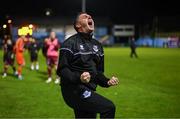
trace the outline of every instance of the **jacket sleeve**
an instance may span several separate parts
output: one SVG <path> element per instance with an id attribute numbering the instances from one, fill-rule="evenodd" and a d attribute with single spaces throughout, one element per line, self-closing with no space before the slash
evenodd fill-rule
<path id="1" fill-rule="evenodd" d="M 97 73 L 96 73 L 94 78 L 97 84 L 98 84 L 103 87 L 109 87 L 108 83 L 109 79 L 110 78 L 107 78 L 104 74 L 104 53 L 102 45 L 101 48 L 101 53 L 99 57 L 100 57 L 100 60 L 98 64 L 97 65 Z"/>
<path id="2" fill-rule="evenodd" d="M 63 82 L 66 83 L 78 83 L 82 82 L 80 80 L 80 74 L 81 76 L 80 72 L 75 72 L 71 70 L 70 63 L 72 61 L 73 55 L 73 51 L 71 50 L 72 49 L 66 46 L 62 46 L 60 50 L 59 59 L 59 61 L 57 69 L 57 75 L 61 77 L 62 81 L 63 84 Z"/>

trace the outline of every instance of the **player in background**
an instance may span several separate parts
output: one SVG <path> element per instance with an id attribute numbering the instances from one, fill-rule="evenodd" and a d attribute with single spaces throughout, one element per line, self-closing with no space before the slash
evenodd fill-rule
<path id="1" fill-rule="evenodd" d="M 29 40 L 30 42 L 28 49 L 29 49 L 30 56 L 31 66 L 31 70 L 35 70 L 33 69 L 39 70 L 38 55 L 39 50 L 39 46 L 37 42 L 34 38 L 31 37 Z"/>
<path id="2" fill-rule="evenodd" d="M 14 56 L 15 58 L 13 47 L 14 49 L 14 45 L 12 41 L 8 35 L 5 35 L 4 37 L 3 44 L 3 48 L 4 54 L 3 55 L 4 69 L 2 78 L 5 78 L 7 75 L 7 71 L 9 66 L 11 66 L 13 70 L 15 76 L 16 74 L 17 76 L 17 72 L 14 64 L 14 58 L 15 60 Z"/>
<path id="3" fill-rule="evenodd" d="M 134 55 L 137 59 L 138 57 L 138 56 L 136 52 L 136 48 L 135 39 L 134 37 L 131 37 L 130 42 L 130 47 L 131 51 L 130 56 L 132 59 Z"/>
<path id="4" fill-rule="evenodd" d="M 23 79 L 22 74 L 22 69 L 25 64 L 25 62 L 23 54 L 24 50 L 24 46 L 27 41 L 27 38 L 23 35 L 19 37 L 16 42 L 15 47 L 16 60 L 18 65 L 18 79 L 22 80 Z"/>
<path id="5" fill-rule="evenodd" d="M 50 83 L 52 80 L 52 71 L 55 66 L 56 71 L 57 70 L 58 60 L 58 53 L 59 55 L 58 50 L 60 47 L 60 45 L 57 38 L 56 39 L 56 35 L 55 32 L 51 32 L 50 35 L 51 36 L 47 39 L 46 40 L 46 44 L 47 52 L 46 57 L 47 55 L 47 63 L 48 69 L 47 67 L 48 73 L 48 80 L 46 80 L 46 83 Z M 60 81 L 60 79 L 57 75 L 56 77 L 55 84 L 58 84 Z"/>

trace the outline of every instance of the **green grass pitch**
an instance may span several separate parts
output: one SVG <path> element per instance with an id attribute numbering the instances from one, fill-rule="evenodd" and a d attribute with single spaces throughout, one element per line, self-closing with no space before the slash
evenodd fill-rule
<path id="1" fill-rule="evenodd" d="M 129 57 L 130 49 L 128 48 L 105 48 L 105 73 L 108 77 L 115 76 L 119 77 L 120 81 L 120 85 L 106 89 L 99 87 L 97 88 L 97 92 L 108 98 L 112 100 L 116 106 L 116 118 L 137 118 L 141 117 L 146 118 L 151 118 L 180 117 L 180 49 L 172 49 L 150 48 L 138 48 L 137 51 L 140 59 L 132 59 Z M 23 71 L 24 80 L 17 80 L 17 78 L 12 75 L 12 70 L 10 67 L 8 71 L 9 75 L 4 79 L 0 78 L 0 118 L 4 118 L 13 117 L 18 118 L 22 117 L 29 118 L 35 117 L 36 118 L 74 118 L 73 110 L 66 105 L 61 95 L 60 86 L 53 83 L 48 84 L 44 83 L 47 78 L 46 65 L 45 60 L 40 51 L 39 54 L 40 71 L 31 71 L 30 68 L 29 56 L 28 52 L 25 52 L 26 64 Z M 3 67 L 2 57 L 3 53 L 0 50 L 0 69 L 2 73 Z"/>

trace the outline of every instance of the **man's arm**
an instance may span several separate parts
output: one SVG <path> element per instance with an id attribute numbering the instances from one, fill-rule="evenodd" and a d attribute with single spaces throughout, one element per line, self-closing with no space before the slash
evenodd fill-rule
<path id="1" fill-rule="evenodd" d="M 97 83 L 98 84 L 103 87 L 107 87 L 117 85 L 119 83 L 118 78 L 117 78 L 113 76 L 111 79 L 107 78 L 104 74 L 104 52 L 102 47 L 101 45 L 102 51 L 102 53 L 100 57 L 101 57 L 100 60 L 100 62 L 97 66 L 97 73 L 94 78 Z"/>
<path id="2" fill-rule="evenodd" d="M 101 52 L 102 52 L 100 56 L 98 57 L 100 57 L 100 61 L 97 65 L 97 72 L 94 76 L 94 81 L 95 79 L 96 83 L 103 87 L 109 87 L 108 82 L 110 79 L 105 76 L 104 73 L 104 52 L 102 46 L 101 47 Z"/>
<path id="3" fill-rule="evenodd" d="M 57 71 L 57 75 L 61 77 L 63 79 L 64 79 L 65 82 L 72 83 L 78 83 L 82 82 L 80 80 L 80 75 L 82 75 L 78 72 L 73 72 L 70 67 L 70 63 L 72 59 L 73 53 L 71 50 L 72 49 L 66 48 L 61 48 L 60 50 L 59 61 Z"/>
<path id="4" fill-rule="evenodd" d="M 60 47 L 60 43 L 59 43 L 57 38 L 57 42 L 58 43 L 54 44 L 54 50 L 57 51 L 58 51 L 58 50 Z"/>

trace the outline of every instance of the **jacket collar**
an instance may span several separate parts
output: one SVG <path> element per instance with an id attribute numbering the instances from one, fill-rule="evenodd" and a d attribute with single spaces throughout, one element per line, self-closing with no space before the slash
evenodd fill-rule
<path id="1" fill-rule="evenodd" d="M 88 33 L 78 32 L 79 35 L 85 39 L 90 40 L 92 39 L 93 33 Z"/>

